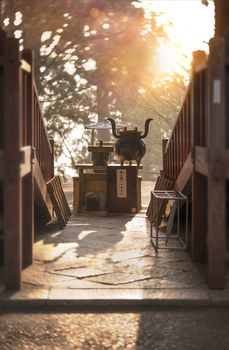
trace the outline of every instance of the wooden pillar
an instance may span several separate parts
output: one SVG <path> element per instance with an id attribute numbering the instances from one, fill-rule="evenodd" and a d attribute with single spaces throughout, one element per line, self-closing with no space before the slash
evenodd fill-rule
<path id="1" fill-rule="evenodd" d="M 225 141 L 225 44 L 223 38 L 215 38 L 210 41 L 209 69 L 208 78 L 209 106 L 208 115 L 208 147 L 209 151 L 208 182 L 208 283 L 210 288 L 223 288 L 225 281 L 225 265 L 226 243 L 226 195 L 224 159 Z"/>
<path id="2" fill-rule="evenodd" d="M 228 62 L 225 67 L 225 72 L 226 76 L 225 77 L 225 115 L 228 116 L 229 116 L 229 67 Z M 227 117 L 226 116 L 225 121 L 226 138 L 225 143 L 226 145 L 226 149 L 229 149 L 229 118 Z M 226 53 L 225 54 L 227 58 L 229 55 L 229 28 L 228 26 L 225 37 L 225 49 Z M 228 179 L 227 180 L 228 182 Z"/>
<path id="3" fill-rule="evenodd" d="M 4 146 L 3 141 L 4 143 L 3 129 L 4 131 L 4 117 L 3 119 L 4 111 L 4 104 L 3 100 L 4 92 L 4 87 L 3 83 L 4 79 L 3 73 L 3 69 L 1 69 L 0 74 L 1 83 L 0 88 L 0 149 L 2 149 L 3 151 Z M 3 57 L 4 55 L 4 43 L 6 39 L 6 32 L 4 32 L 1 28 L 0 31 L 0 56 Z"/>
<path id="4" fill-rule="evenodd" d="M 22 180 L 22 198 L 23 196 L 22 205 L 23 229 L 22 235 L 23 237 L 23 267 L 26 267 L 32 264 L 33 260 L 34 231 L 34 178 L 32 160 L 31 158 L 31 172 L 24 176 Z M 33 96 L 34 98 L 33 89 L 33 56 L 32 52 L 28 50 L 23 50 L 23 58 L 30 64 L 31 68 L 31 73 L 27 75 L 27 80 L 26 89 L 24 92 L 25 96 L 24 97 L 26 105 L 26 121 L 25 119 L 26 127 L 26 136 L 25 134 L 26 144 L 22 146 L 30 145 L 32 148 L 34 144 L 33 135 L 34 122 L 33 105 Z"/>
<path id="5" fill-rule="evenodd" d="M 202 175 L 198 173 L 195 169 L 195 146 L 201 146 L 200 124 L 201 119 L 202 107 L 203 100 L 201 98 L 201 73 L 195 73 L 195 67 L 202 62 L 202 56 L 200 51 L 193 54 L 193 72 L 191 104 L 191 142 L 193 162 L 194 164 L 192 178 L 192 223 L 191 246 L 191 256 L 193 261 L 198 262 L 205 261 L 207 253 L 206 252 L 207 220 L 207 179 Z"/>
<path id="6" fill-rule="evenodd" d="M 5 43 L 4 62 L 4 122 L 5 128 L 4 151 L 5 164 L 4 181 L 4 267 L 5 287 L 8 289 L 20 289 L 21 285 L 22 255 L 22 228 L 21 205 L 21 191 L 20 160 L 19 153 L 21 146 L 21 105 L 19 68 L 20 60 L 20 54 L 17 40 L 13 38 L 8 38 Z"/>
<path id="7" fill-rule="evenodd" d="M 83 208 L 84 200 L 84 169 L 79 169 L 79 199 L 78 212 L 81 213 Z"/>
<path id="8" fill-rule="evenodd" d="M 215 36 L 224 36 L 225 32 L 225 31 L 229 26 L 229 4 L 228 0 L 215 0 Z"/>
<path id="9" fill-rule="evenodd" d="M 2 265 L 3 264 L 4 234 L 3 220 L 2 219 L 4 215 L 4 208 L 3 189 L 3 181 L 4 157 L 3 151 L 4 145 L 4 96 L 3 92 L 4 86 L 3 87 L 4 81 L 3 70 L 1 66 L 0 73 L 0 216 L 1 220 L 0 227 L 0 265 Z M 2 57 L 4 53 L 4 43 L 6 36 L 6 35 L 0 28 L 0 56 Z"/>
<path id="10" fill-rule="evenodd" d="M 2 0 L 0 0 L 0 30 L 2 27 Z"/>

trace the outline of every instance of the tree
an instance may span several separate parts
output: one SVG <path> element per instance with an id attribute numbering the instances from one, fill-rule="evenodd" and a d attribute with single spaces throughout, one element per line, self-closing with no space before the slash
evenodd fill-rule
<path id="1" fill-rule="evenodd" d="M 89 142 L 87 133 L 82 135 L 82 148 L 77 141 L 74 148 L 68 141 L 74 129 L 81 124 L 85 124 L 111 116 L 119 119 L 127 124 L 143 125 L 145 118 L 150 116 L 154 118 L 154 130 L 158 132 L 156 139 L 161 139 L 161 135 L 170 131 L 178 106 L 175 94 L 171 97 L 166 89 L 152 89 L 152 82 L 156 77 L 156 71 L 153 64 L 153 52 L 158 44 L 158 37 L 164 38 L 165 34 L 162 27 L 157 25 L 154 15 L 147 19 L 140 6 L 140 2 L 136 1 L 134 6 L 130 0 L 111 1 L 103 0 L 68 0 L 64 1 L 42 0 L 31 6 L 31 0 L 3 0 L 4 18 L 9 18 L 8 32 L 12 34 L 16 30 L 22 30 L 21 42 L 24 46 L 35 50 L 36 68 L 36 79 L 39 93 L 44 110 L 49 130 L 58 139 L 63 141 L 58 143 L 57 152 L 59 156 L 65 150 L 71 164 L 85 156 L 86 147 L 85 142 Z M 184 88 L 179 90 L 178 101 L 183 94 Z M 159 169 L 159 161 L 156 161 L 157 172 Z M 22 21 L 20 24 L 20 13 L 22 13 Z M 144 94 L 138 93 L 145 90 Z M 173 82 L 173 88 L 177 85 Z M 165 96 L 162 101 L 161 95 Z"/>

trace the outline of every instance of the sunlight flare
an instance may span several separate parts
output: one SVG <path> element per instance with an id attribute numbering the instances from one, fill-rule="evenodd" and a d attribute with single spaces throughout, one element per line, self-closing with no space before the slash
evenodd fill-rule
<path id="1" fill-rule="evenodd" d="M 170 42 L 166 42 L 162 41 L 159 45 L 158 49 L 156 51 L 156 55 L 157 69 L 159 73 L 168 73 L 176 69 L 179 64 L 179 49 L 174 45 Z"/>
<path id="2" fill-rule="evenodd" d="M 159 45 L 153 55 L 157 63 L 157 70 L 159 74 L 166 75 L 178 73 L 178 74 L 185 75 L 185 70 L 189 69 L 191 64 L 192 52 L 196 50 L 203 50 L 208 53 L 208 42 L 210 38 L 214 36 L 214 2 L 210 1 L 207 7 L 202 4 L 200 0 L 172 0 L 165 0 L 161 1 L 157 0 L 141 0 L 141 6 L 145 12 L 145 17 L 150 18 L 154 12 L 157 15 L 155 19 L 158 26 L 163 26 L 164 31 L 167 35 L 167 39 L 159 39 Z"/>

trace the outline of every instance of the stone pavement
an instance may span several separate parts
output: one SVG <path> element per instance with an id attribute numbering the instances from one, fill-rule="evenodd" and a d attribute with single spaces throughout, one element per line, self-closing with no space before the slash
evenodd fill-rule
<path id="1" fill-rule="evenodd" d="M 229 277 L 224 290 L 208 290 L 206 279 L 206 266 L 197 265 L 191 262 L 188 252 L 181 250 L 168 250 L 162 249 L 156 254 L 150 242 L 149 235 L 149 222 L 146 216 L 146 209 L 149 202 L 149 194 L 154 185 L 150 182 L 143 182 L 142 191 L 143 210 L 136 215 L 124 214 L 108 214 L 104 212 L 85 212 L 81 214 L 73 213 L 68 223 L 61 231 L 55 221 L 49 224 L 44 231 L 35 235 L 34 256 L 34 264 L 23 271 L 23 283 L 22 290 L 18 292 L 0 292 L 0 306 L 37 306 L 46 305 L 62 306 L 66 305 L 75 306 L 108 306 L 180 305 L 229 305 Z M 71 187 L 66 187 L 67 199 L 72 202 Z"/>

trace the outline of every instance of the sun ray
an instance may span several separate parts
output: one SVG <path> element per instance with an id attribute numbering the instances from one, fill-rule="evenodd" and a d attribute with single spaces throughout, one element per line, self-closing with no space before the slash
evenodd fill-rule
<path id="1" fill-rule="evenodd" d="M 208 41 L 214 34 L 214 2 L 210 1 L 207 7 L 202 4 L 200 0 L 142 0 L 141 5 L 144 9 L 147 17 L 154 12 L 156 15 L 156 23 L 163 26 L 168 38 L 163 40 L 159 39 L 158 47 L 155 51 L 154 56 L 157 66 L 158 74 L 174 74 L 190 67 L 192 52 L 196 50 L 203 50 L 208 53 Z"/>

